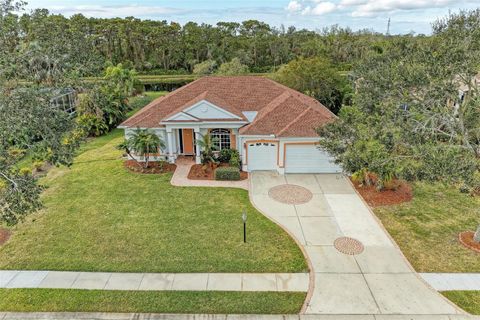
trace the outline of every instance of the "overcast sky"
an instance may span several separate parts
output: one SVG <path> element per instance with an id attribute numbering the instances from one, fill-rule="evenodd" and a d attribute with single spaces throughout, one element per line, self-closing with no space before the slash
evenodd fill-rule
<path id="1" fill-rule="evenodd" d="M 249 19 L 257 19 L 275 26 L 285 25 L 314 30 L 335 24 L 356 30 L 361 29 L 370 29 L 380 32 L 386 32 L 388 19 L 391 19 L 391 33 L 430 33 L 430 24 L 438 18 L 445 17 L 449 12 L 457 12 L 462 9 L 472 9 L 480 7 L 480 0 L 222 0 L 156 0 L 137 1 L 121 0 L 116 1 L 98 0 L 27 0 L 30 8 L 48 8 L 51 12 L 63 14 L 69 16 L 76 13 L 80 13 L 90 17 L 120 17 L 133 16 L 144 19 L 166 20 L 184 23 L 190 21 L 203 22 L 213 24 L 219 21 L 243 21 Z"/>

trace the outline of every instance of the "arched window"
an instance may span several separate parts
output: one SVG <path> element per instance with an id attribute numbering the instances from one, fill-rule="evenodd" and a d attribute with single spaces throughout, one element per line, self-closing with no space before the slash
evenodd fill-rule
<path id="1" fill-rule="evenodd" d="M 217 148 L 217 152 L 218 151 L 225 149 L 230 149 L 231 144 L 230 137 L 230 130 L 226 129 L 212 129 L 210 132 L 211 139 L 214 140 L 214 144 Z"/>

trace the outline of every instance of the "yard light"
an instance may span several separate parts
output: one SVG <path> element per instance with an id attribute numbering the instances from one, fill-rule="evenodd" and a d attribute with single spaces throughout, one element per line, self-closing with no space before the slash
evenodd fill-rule
<path id="1" fill-rule="evenodd" d="M 245 209 L 244 208 L 242 216 L 243 224 L 243 233 L 244 243 L 246 243 L 246 228 L 247 214 Z"/>

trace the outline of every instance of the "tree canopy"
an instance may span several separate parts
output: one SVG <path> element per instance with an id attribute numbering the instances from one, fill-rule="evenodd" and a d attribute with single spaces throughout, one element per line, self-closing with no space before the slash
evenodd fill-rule
<path id="1" fill-rule="evenodd" d="M 280 68 L 274 76 L 275 80 L 289 87 L 304 93 L 318 100 L 330 109 L 332 112 L 337 113 L 342 106 L 344 98 L 349 97 L 349 86 L 346 78 L 341 76 L 336 68 L 327 59 L 319 57 L 301 58 L 294 60 Z"/>
<path id="2" fill-rule="evenodd" d="M 452 15 L 434 24 L 434 35 L 428 38 L 396 39 L 385 52 L 370 56 L 357 65 L 353 73 L 356 93 L 351 107 L 341 108 L 339 121 L 319 129 L 321 145 L 331 152 L 348 172 L 371 171 L 380 176 L 382 181 L 395 177 L 444 181 L 458 183 L 465 189 L 480 188 L 480 102 L 478 93 L 480 58 L 480 10 Z"/>

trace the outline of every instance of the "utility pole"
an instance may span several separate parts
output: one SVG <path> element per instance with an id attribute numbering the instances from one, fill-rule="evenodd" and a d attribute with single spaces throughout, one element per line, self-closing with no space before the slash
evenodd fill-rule
<path id="1" fill-rule="evenodd" d="M 390 34 L 390 30 L 391 20 L 390 18 L 388 19 L 387 28 L 386 35 L 389 36 Z"/>

